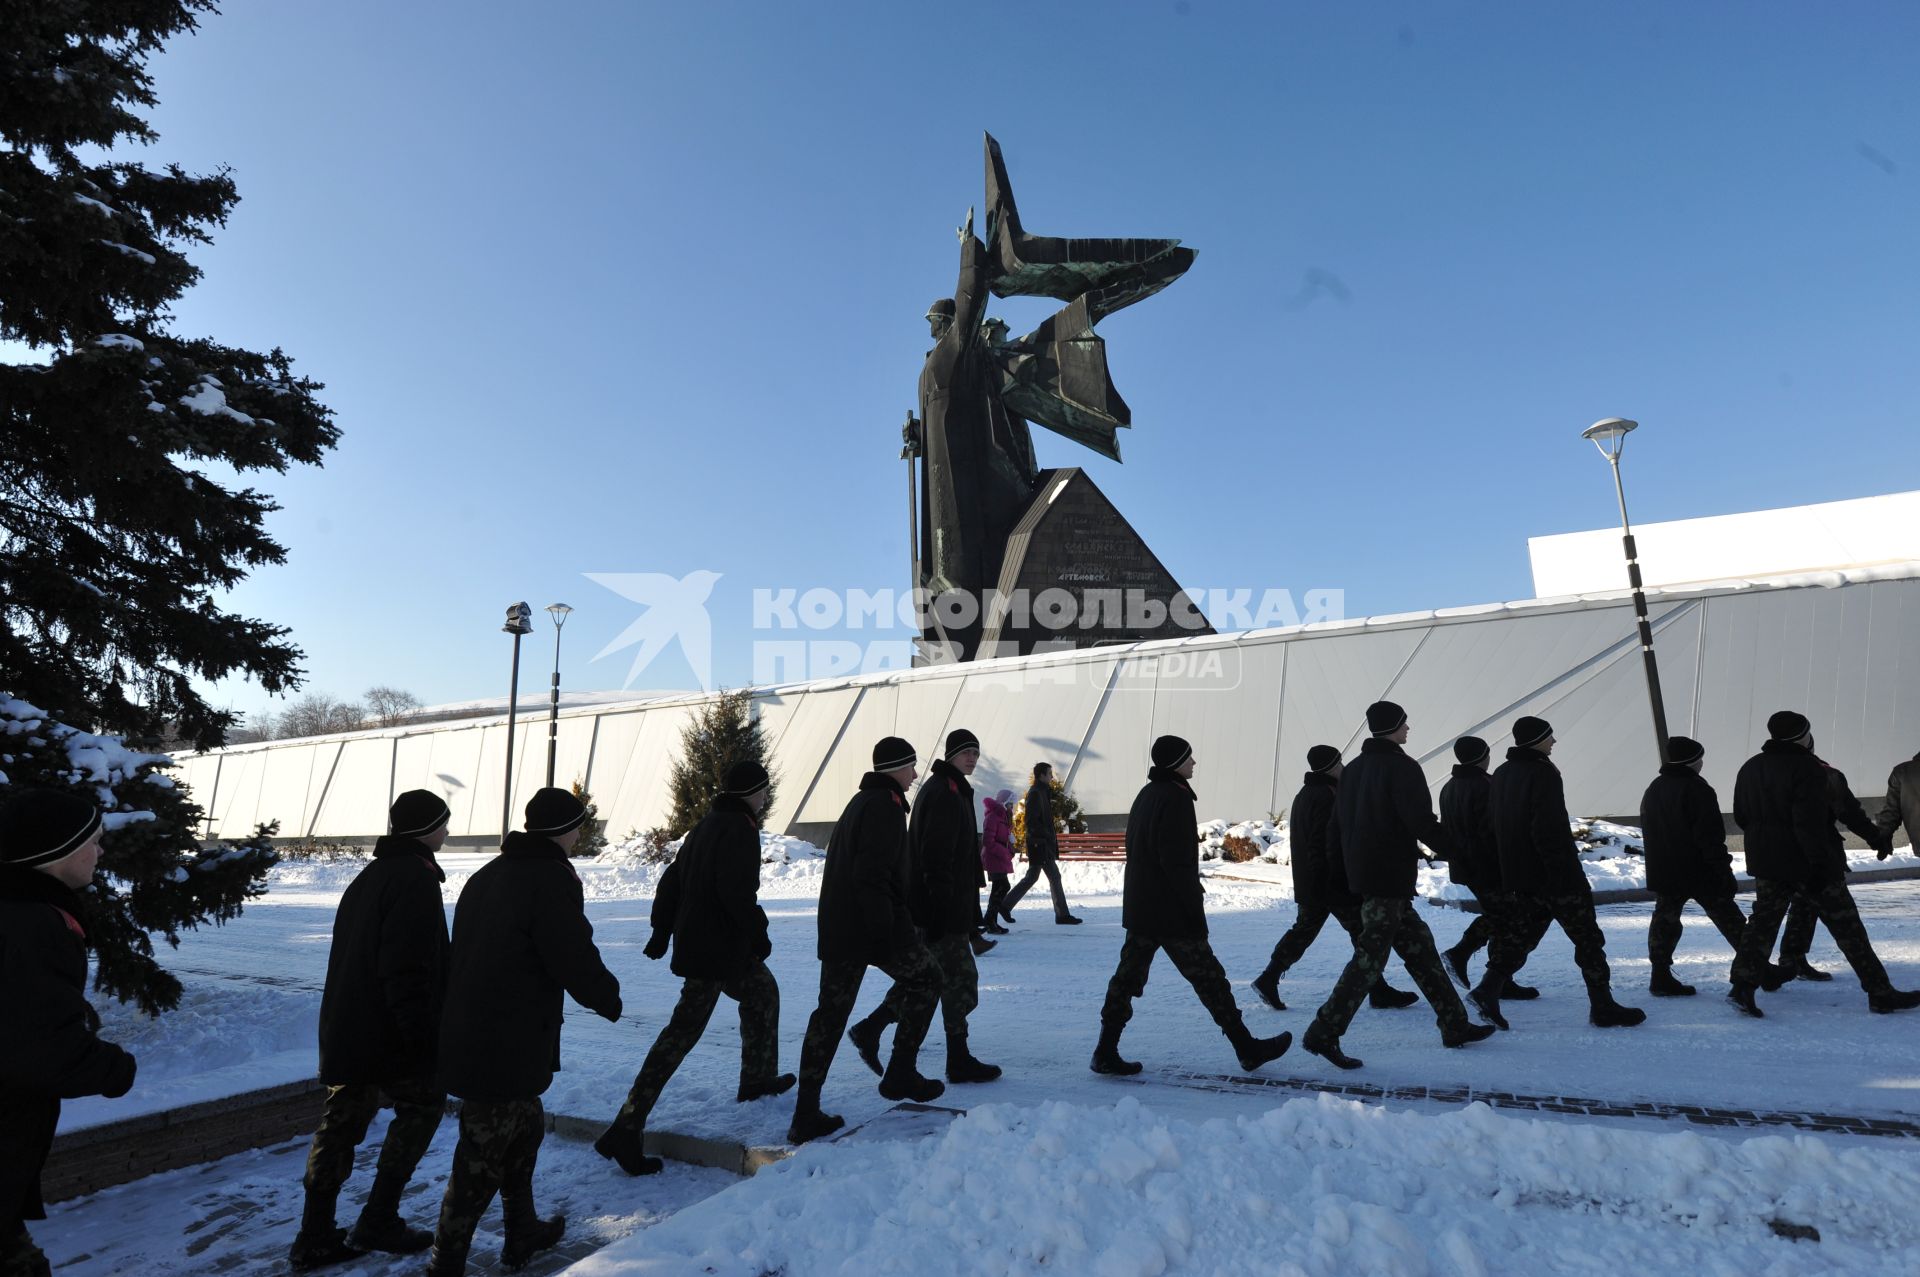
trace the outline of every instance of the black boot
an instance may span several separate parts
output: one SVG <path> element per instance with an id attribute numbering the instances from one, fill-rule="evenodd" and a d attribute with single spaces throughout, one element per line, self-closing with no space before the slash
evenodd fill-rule
<path id="1" fill-rule="evenodd" d="M 523 1267 L 538 1253 L 553 1248 L 563 1236 L 566 1220 L 561 1214 L 544 1220 L 537 1217 L 531 1193 L 516 1194 L 510 1199 L 503 1191 L 502 1204 L 504 1223 L 504 1236 L 501 1254 L 501 1265 L 509 1271 L 516 1271 Z"/>
<path id="2" fill-rule="evenodd" d="M 787 1136 L 789 1143 L 799 1145 L 835 1132 L 844 1126 L 844 1119 L 837 1115 L 825 1114 L 820 1108 L 818 1087 L 802 1084 Z"/>
<path id="3" fill-rule="evenodd" d="M 1810 982 L 1830 982 L 1833 978 L 1832 974 L 1813 966 L 1804 954 L 1786 958 L 1783 954 L 1782 960 L 1778 965 L 1786 980 L 1802 980 Z"/>
<path id="4" fill-rule="evenodd" d="M 389 1176 L 376 1174 L 376 1179 L 358 1219 L 346 1239 L 348 1245 L 362 1251 L 377 1251 L 399 1254 L 414 1254 L 429 1249 L 434 1238 L 430 1231 L 410 1227 L 399 1217 L 398 1208 L 405 1182 Z"/>
<path id="5" fill-rule="evenodd" d="M 753 1082 L 742 1082 L 736 1092 L 735 1103 L 745 1103 L 783 1094 L 795 1084 L 795 1075 L 787 1072 L 770 1078 Z"/>
<path id="6" fill-rule="evenodd" d="M 1412 991 L 1396 989 L 1387 984 L 1383 977 L 1369 993 L 1369 1006 L 1375 1009 L 1404 1009 L 1412 1006 L 1419 1001 L 1419 995 Z"/>
<path id="7" fill-rule="evenodd" d="M 1270 966 L 1252 980 L 1251 986 L 1261 1001 L 1270 1008 L 1277 1011 L 1283 1011 L 1288 1008 L 1278 995 L 1277 983 L 1282 973 Z"/>
<path id="8" fill-rule="evenodd" d="M 1753 986 L 1736 983 L 1731 986 L 1727 999 L 1736 1006 L 1743 1014 L 1753 1018 L 1764 1018 L 1764 1013 L 1757 1005 L 1755 999 L 1755 990 Z"/>
<path id="9" fill-rule="evenodd" d="M 1770 993 L 1777 991 L 1794 978 L 1792 973 L 1779 964 L 1769 963 L 1763 966 L 1759 989 Z"/>
<path id="10" fill-rule="evenodd" d="M 1511 1027 L 1501 1012 L 1500 998 L 1490 990 L 1487 983 L 1483 981 L 1482 985 L 1471 990 L 1468 995 L 1469 999 L 1487 1022 L 1500 1030 L 1506 1030 Z"/>
<path id="11" fill-rule="evenodd" d="M 1676 997 L 1693 996 L 1698 992 L 1695 988 L 1680 981 L 1672 975 L 1671 966 L 1661 965 L 1655 967 L 1652 972 L 1649 985 L 1649 992 L 1655 997 Z"/>
<path id="12" fill-rule="evenodd" d="M 329 1192 L 308 1191 L 304 1200 L 301 1226 L 289 1252 L 289 1264 L 297 1272 L 343 1263 L 361 1257 L 364 1252 L 347 1243 L 344 1230 L 335 1225 L 335 1210 L 338 1192 L 337 1187 Z"/>
<path id="13" fill-rule="evenodd" d="M 657 1175 L 663 1168 L 663 1161 L 659 1158 L 645 1155 L 643 1145 L 643 1132 L 633 1130 L 617 1122 L 608 1127 L 592 1146 L 596 1153 L 615 1162 L 630 1176 Z"/>
<path id="14" fill-rule="evenodd" d="M 1008 929 L 997 922 L 990 914 L 982 929 L 989 935 L 1002 935 L 1009 934 Z"/>
<path id="15" fill-rule="evenodd" d="M 885 1069 L 880 1056 L 880 1040 L 885 1027 L 892 1022 L 892 1017 L 884 1003 L 870 1016 L 854 1024 L 847 1032 L 847 1038 L 855 1046 L 860 1058 L 876 1076 L 884 1076 Z"/>
<path id="16" fill-rule="evenodd" d="M 997 942 L 988 938 L 980 931 L 972 931 L 970 935 L 970 943 L 973 954 L 977 957 L 982 956 L 997 946 Z"/>
<path id="17" fill-rule="evenodd" d="M 1342 1070 L 1355 1070 L 1362 1067 L 1364 1061 L 1346 1055 L 1341 1051 L 1338 1038 L 1322 1033 L 1317 1025 L 1308 1029 L 1302 1040 L 1303 1049 L 1326 1060 Z"/>
<path id="18" fill-rule="evenodd" d="M 1242 1023 L 1236 1029 L 1228 1031 L 1227 1035 L 1243 1071 L 1251 1072 L 1280 1057 L 1290 1048 L 1293 1038 L 1289 1031 L 1270 1038 L 1254 1038 Z"/>
<path id="19" fill-rule="evenodd" d="M 1869 995 L 1869 1009 L 1875 1013 L 1886 1014 L 1910 1009 L 1920 1005 L 1920 991 L 1902 991 L 1890 989 L 1884 993 Z"/>
<path id="20" fill-rule="evenodd" d="M 435 1239 L 425 1277 L 463 1277 L 466 1271 L 470 1240 L 457 1243 Z"/>
<path id="21" fill-rule="evenodd" d="M 1079 925 L 1083 922 L 1082 918 L 1068 914 L 1063 914 L 1055 917 L 1054 922 L 1058 925 Z"/>
<path id="22" fill-rule="evenodd" d="M 954 1084 L 984 1083 L 996 1080 L 1002 1076 L 1002 1069 L 998 1066 L 980 1061 L 971 1055 L 966 1037 L 949 1034 L 945 1069 L 947 1081 Z"/>
<path id="23" fill-rule="evenodd" d="M 1491 1037 L 1496 1031 L 1495 1026 L 1490 1024 L 1477 1024 L 1467 1020 L 1460 1027 L 1450 1030 L 1444 1030 L 1442 1034 L 1442 1045 L 1447 1048 L 1456 1048 Z"/>
<path id="24" fill-rule="evenodd" d="M 1632 1027 L 1643 1023 L 1647 1017 L 1645 1011 L 1639 1008 L 1622 1006 L 1609 995 L 1602 1000 L 1593 1000 L 1590 1005 L 1590 1024 L 1596 1027 Z"/>
<path id="25" fill-rule="evenodd" d="M 1508 1000 L 1520 1000 L 1529 1001 L 1538 999 L 1540 995 L 1540 989 L 1518 983 L 1509 978 L 1502 993 L 1502 998 Z"/>
<path id="26" fill-rule="evenodd" d="M 1463 990 L 1472 988 L 1472 983 L 1468 975 L 1467 962 L 1470 955 L 1456 947 L 1443 950 L 1441 955 L 1446 971 Z"/>
<path id="27" fill-rule="evenodd" d="M 1103 1027 L 1090 1063 L 1090 1068 L 1097 1073 L 1115 1076 L 1131 1076 L 1141 1072 L 1143 1066 L 1138 1062 L 1126 1060 L 1117 1052 L 1121 1029 Z"/>
<path id="28" fill-rule="evenodd" d="M 917 1072 L 917 1059 L 900 1051 L 897 1045 L 878 1087 L 881 1097 L 894 1101 L 910 1101 L 918 1103 L 929 1103 L 944 1093 L 946 1085 L 939 1080 L 926 1077 Z"/>

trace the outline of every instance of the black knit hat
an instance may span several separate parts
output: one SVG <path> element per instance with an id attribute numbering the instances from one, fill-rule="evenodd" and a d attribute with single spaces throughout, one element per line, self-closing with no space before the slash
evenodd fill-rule
<path id="1" fill-rule="evenodd" d="M 1370 733 L 1375 736 L 1387 735 L 1396 731 L 1407 722 L 1407 714 L 1401 706 L 1390 701 L 1382 700 L 1371 704 L 1366 711 L 1366 720 Z"/>
<path id="2" fill-rule="evenodd" d="M 1486 741 L 1475 736 L 1467 735 L 1457 739 L 1454 746 L 1456 762 L 1467 765 L 1475 764 L 1489 757 L 1490 747 Z"/>
<path id="3" fill-rule="evenodd" d="M 899 737 L 889 736 L 877 742 L 872 751 L 872 767 L 875 772 L 888 772 L 917 763 L 917 753 L 912 745 Z"/>
<path id="4" fill-rule="evenodd" d="M 571 792 L 555 787 L 543 787 L 529 799 L 525 809 L 526 833 L 551 837 L 564 834 L 580 826 L 587 818 L 587 807 Z"/>
<path id="5" fill-rule="evenodd" d="M 451 815 L 450 808 L 441 796 L 426 790 L 417 789 L 401 793 L 389 808 L 389 836 L 418 838 L 428 836 L 448 823 Z"/>
<path id="6" fill-rule="evenodd" d="M 1177 768 L 1192 757 L 1192 748 L 1186 740 L 1177 736 L 1165 735 L 1156 739 L 1151 746 L 1150 757 L 1154 766 L 1169 770 Z"/>
<path id="7" fill-rule="evenodd" d="M 1673 736 L 1668 738 L 1668 758 L 1670 762 L 1682 764 L 1694 762 L 1704 757 L 1704 746 L 1698 741 L 1682 736 Z"/>
<path id="8" fill-rule="evenodd" d="M 727 769 L 722 782 L 722 794 L 743 799 L 765 790 L 770 785 L 770 777 L 765 768 L 756 762 L 748 760 L 735 763 Z"/>
<path id="9" fill-rule="evenodd" d="M 1512 732 L 1514 743 L 1516 747 L 1530 747 L 1540 744 L 1554 734 L 1550 723 L 1541 718 L 1530 716 L 1522 716 L 1514 722 Z"/>
<path id="10" fill-rule="evenodd" d="M 1795 711 L 1783 710 L 1771 715 L 1767 724 L 1770 738 L 1774 740 L 1794 741 L 1811 731 L 1811 723 L 1805 716 Z"/>
<path id="11" fill-rule="evenodd" d="M 15 794 L 0 805 L 0 863 L 30 868 L 53 864 L 85 845 L 101 829 L 102 817 L 96 805 L 70 792 L 47 789 L 31 789 Z"/>
<path id="12" fill-rule="evenodd" d="M 981 747 L 976 736 L 969 730 L 962 728 L 949 732 L 945 743 L 944 758 L 949 761 L 956 755 L 968 749 L 977 750 Z"/>
<path id="13" fill-rule="evenodd" d="M 1309 749 L 1306 757 L 1309 770 L 1314 773 L 1323 773 L 1341 761 L 1341 751 L 1332 745 L 1318 744 Z"/>

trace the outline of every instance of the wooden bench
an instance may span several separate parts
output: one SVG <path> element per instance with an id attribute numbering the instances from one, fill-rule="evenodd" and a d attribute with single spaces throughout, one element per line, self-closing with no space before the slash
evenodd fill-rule
<path id="1" fill-rule="evenodd" d="M 1056 835 L 1060 860 L 1102 860 L 1125 859 L 1125 832 L 1108 832 L 1104 833 L 1063 833 Z"/>

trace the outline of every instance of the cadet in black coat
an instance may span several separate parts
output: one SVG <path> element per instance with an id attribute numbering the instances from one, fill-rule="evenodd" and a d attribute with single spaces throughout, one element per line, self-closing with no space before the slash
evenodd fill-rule
<path id="1" fill-rule="evenodd" d="M 1718 795 L 1701 774 L 1705 748 L 1690 738 L 1675 736 L 1668 739 L 1668 760 L 1642 797 L 1640 812 L 1648 888 L 1657 895 L 1647 937 L 1651 971 L 1649 990 L 1656 996 L 1692 996 L 1697 991 L 1672 975 L 1673 956 L 1682 932 L 1681 912 L 1689 899 L 1696 901 L 1735 951 L 1739 949 L 1746 921 L 1734 899 L 1736 888 Z"/>
<path id="2" fill-rule="evenodd" d="M 873 747 L 873 770 L 864 776 L 829 838 L 817 915 L 821 992 L 802 1047 L 796 1108 L 788 1133 L 791 1142 L 802 1143 L 839 1129 L 844 1120 L 820 1110 L 820 1093 L 869 966 L 878 967 L 895 981 L 888 997 L 900 1014 L 892 1054 L 878 1089 L 886 1099 L 927 1102 L 944 1092 L 944 1084 L 920 1075 L 916 1062 L 940 986 L 940 970 L 915 931 L 908 893 L 906 787 L 917 775 L 917 755 L 910 743 L 888 736 Z"/>
<path id="3" fill-rule="evenodd" d="M 658 1173 L 664 1163 L 644 1152 L 644 1126 L 665 1085 L 701 1037 L 722 994 L 739 1003 L 741 1066 L 736 1103 L 782 1094 L 794 1084 L 793 1074 L 777 1074 L 779 989 L 764 961 L 772 952 L 766 915 L 757 902 L 761 855 L 759 818 L 770 796 L 770 777 L 758 763 L 747 761 L 730 766 L 709 811 L 689 833 L 656 889 L 651 919 L 654 932 L 644 952 L 655 961 L 672 948 L 672 971 L 686 980 L 673 1013 L 646 1056 L 621 1110 L 593 1147 L 632 1175 Z"/>
<path id="4" fill-rule="evenodd" d="M 1799 979 L 1825 983 L 1833 978 L 1830 973 L 1813 966 L 1808 958 L 1816 924 L 1815 912 L 1807 900 L 1801 897 L 1790 905 L 1782 932 L 1778 968 L 1783 980 Z M 1877 826 L 1868 816 L 1859 800 L 1851 790 L 1844 773 L 1820 759 L 1825 770 L 1830 818 L 1859 837 L 1883 860 L 1889 858 L 1892 850 L 1891 835 Z M 1844 843 L 1836 832 L 1830 835 L 1840 846 L 1840 861 L 1845 864 Z"/>
<path id="5" fill-rule="evenodd" d="M 24 1221 L 45 1219 L 39 1180 L 58 1125 L 62 1099 L 98 1094 L 117 1099 L 131 1088 L 137 1067 L 130 1053 L 97 1037 L 100 1019 L 85 998 L 87 973 L 85 908 L 79 893 L 91 883 L 100 851 L 101 815 L 92 803 L 69 793 L 49 789 L 14 792 L 0 807 L 0 1272 L 46 1274 L 48 1261 L 29 1235 Z"/>
<path id="6" fill-rule="evenodd" d="M 616 1023 L 622 1008 L 619 982 L 602 961 L 584 910 L 583 888 L 567 857 L 589 813 L 577 796 L 551 786 L 538 791 L 526 805 L 525 831 L 507 833 L 499 855 L 474 874 L 461 892 L 453 924 L 448 986 L 439 1047 L 439 1075 L 448 1092 L 461 1097 L 460 1135 L 434 1241 L 432 1274 L 462 1272 L 474 1229 L 498 1190 L 505 1220 L 503 1260 L 510 1269 L 560 1240 L 565 1219 L 539 1220 L 534 1207 L 532 1179 L 544 1130 L 541 1100 L 560 1064 L 560 1040 L 565 996 Z"/>
<path id="7" fill-rule="evenodd" d="M 1434 813 L 1422 768 L 1401 748 L 1411 732 L 1407 714 L 1399 705 L 1383 700 L 1367 707 L 1366 720 L 1370 735 L 1341 777 L 1335 810 L 1348 882 L 1363 898 L 1354 953 L 1303 1039 L 1304 1048 L 1343 1069 L 1359 1068 L 1362 1062 L 1343 1053 L 1339 1043 L 1367 992 L 1379 980 L 1389 948 L 1397 952 L 1434 1011 L 1444 1046 L 1457 1047 L 1486 1037 L 1492 1029 L 1471 1023 L 1436 951 L 1431 932 L 1413 908 L 1421 841 L 1445 853 L 1453 848 Z"/>
<path id="8" fill-rule="evenodd" d="M 341 1262 L 369 1249 L 412 1254 L 431 1245 L 432 1232 L 408 1227 L 397 1214 L 401 1195 L 429 1145 L 444 1113 L 446 1095 L 435 1079 L 435 1060 L 444 999 L 449 943 L 436 851 L 444 842 L 451 813 L 441 795 L 416 789 L 399 795 L 389 810 L 389 834 L 376 841 L 373 858 L 349 885 L 337 910 L 319 1019 L 319 1064 L 327 1099 L 306 1161 L 304 1215 L 288 1259 L 296 1271 Z M 393 1108 L 372 1187 L 354 1229 L 343 1237 L 335 1223 L 336 1201 L 371 1121 L 382 1107 Z"/>
<path id="9" fill-rule="evenodd" d="M 1138 1074 L 1142 1066 L 1119 1056 L 1117 1043 L 1132 1014 L 1132 1001 L 1143 993 L 1154 957 L 1164 950 L 1227 1037 L 1243 1069 L 1251 1071 L 1284 1054 L 1293 1041 L 1290 1032 L 1259 1040 L 1246 1027 L 1225 972 L 1208 942 L 1203 890 L 1199 877 L 1196 799 L 1189 782 L 1197 764 L 1189 744 L 1179 737 L 1163 736 L 1153 742 L 1148 780 L 1132 804 L 1128 819 L 1122 919 L 1126 934 L 1115 973 L 1110 980 L 1101 1012 L 1101 1032 L 1090 1066 L 1095 1072 L 1117 1075 Z"/>
<path id="10" fill-rule="evenodd" d="M 1331 915 L 1353 940 L 1360 934 L 1360 897 L 1348 889 L 1334 809 L 1336 793 L 1343 769 L 1338 749 L 1329 745 L 1314 745 L 1307 753 L 1308 770 L 1290 808 L 1287 827 L 1290 865 L 1295 891 L 1296 920 L 1276 945 L 1264 970 L 1250 983 L 1261 1000 L 1276 1011 L 1287 1009 L 1278 995 L 1278 981 L 1309 948 Z M 1383 975 L 1369 994 L 1370 1006 L 1383 1009 L 1400 1009 L 1419 1000 L 1415 993 L 1391 988 Z"/>
<path id="11" fill-rule="evenodd" d="M 1561 774 L 1549 758 L 1556 742 L 1550 723 L 1527 715 L 1513 723 L 1513 746 L 1491 780 L 1490 801 L 1503 885 L 1517 895 L 1533 915 L 1524 933 L 1517 928 L 1509 942 L 1496 937 L 1482 982 L 1471 995 L 1487 1019 L 1504 1028 L 1499 1002 L 1505 979 L 1524 962 L 1551 922 L 1557 922 L 1570 941 L 1589 996 L 1589 1022 L 1596 1027 L 1630 1027 L 1644 1022 L 1645 1011 L 1620 1005 L 1611 994 L 1609 968 L 1591 894 L 1572 832 Z"/>
<path id="12" fill-rule="evenodd" d="M 1490 748 L 1484 739 L 1463 735 L 1454 744 L 1456 763 L 1438 798 L 1441 824 L 1455 848 L 1448 858 L 1451 880 L 1472 890 L 1481 908 L 1454 946 L 1442 952 L 1443 961 L 1462 987 L 1471 987 L 1467 966 L 1473 954 L 1493 942 L 1495 935 L 1525 931 L 1530 926 L 1531 910 L 1503 885 L 1491 812 Z M 1538 990 L 1510 980 L 1500 996 L 1517 1000 L 1538 998 Z"/>

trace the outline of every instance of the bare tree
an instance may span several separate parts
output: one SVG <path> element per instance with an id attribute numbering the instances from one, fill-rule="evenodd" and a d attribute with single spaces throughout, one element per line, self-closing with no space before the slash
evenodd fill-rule
<path id="1" fill-rule="evenodd" d="M 321 735 L 362 729 L 367 726 L 367 711 L 361 704 L 337 700 L 323 693 L 310 693 L 292 702 L 276 718 L 274 736 L 280 739 Z"/>
<path id="2" fill-rule="evenodd" d="M 393 727 L 411 720 L 423 706 L 422 701 L 409 691 L 386 686 L 376 686 L 368 689 L 364 695 L 364 702 L 374 725 L 382 727 Z"/>

